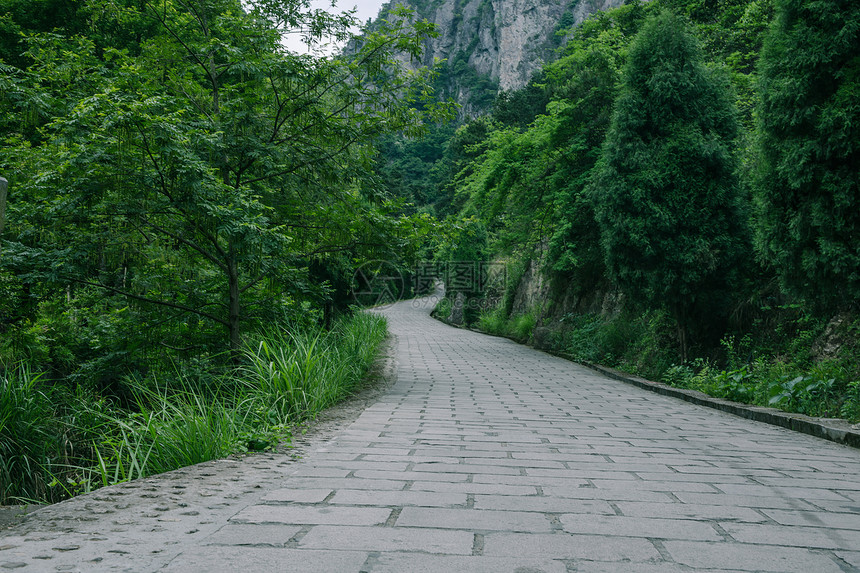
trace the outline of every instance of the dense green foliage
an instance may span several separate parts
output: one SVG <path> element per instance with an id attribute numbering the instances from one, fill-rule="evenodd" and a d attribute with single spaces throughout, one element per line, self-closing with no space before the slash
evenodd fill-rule
<path id="1" fill-rule="evenodd" d="M 680 19 L 664 11 L 645 24 L 631 47 L 612 121 L 603 149 L 602 162 L 591 184 L 591 198 L 600 230 L 609 278 L 628 295 L 650 307 L 669 310 L 679 324 L 682 356 L 686 353 L 686 334 L 694 325 L 717 319 L 734 271 L 747 253 L 746 222 L 740 199 L 734 146 L 737 138 L 736 115 L 727 82 L 704 66 L 700 50 Z"/>
<path id="2" fill-rule="evenodd" d="M 790 291 L 825 309 L 831 309 L 860 299 L 860 174 L 860 54 L 860 5 L 851 1 L 817 2 L 787 0 L 778 3 L 779 12 L 766 41 L 761 57 L 760 102 L 758 112 L 758 147 L 759 169 L 757 187 L 760 250 L 764 261 L 772 266 Z"/>
<path id="3" fill-rule="evenodd" d="M 55 32 L 28 36 L 25 68 L 9 67 L 2 80 L 3 124 L 7 128 L 0 168 L 11 182 L 0 272 L 0 329 L 4 333 L 0 358 L 7 364 L 24 357 L 61 375 L 116 378 L 126 369 L 146 374 L 146 364 L 163 360 L 166 349 L 185 357 L 229 349 L 237 359 L 243 328 L 306 312 L 304 305 L 344 308 L 351 269 L 365 258 L 409 257 L 412 240 L 425 223 L 399 214 L 399 206 L 373 190 L 371 140 L 391 130 L 420 128 L 421 116 L 411 104 L 427 84 L 426 74 L 397 74 L 389 65 L 397 52 L 415 53 L 429 29 L 426 23 L 411 25 L 406 17 L 362 37 L 351 57 L 315 58 L 293 54 L 281 47 L 278 23 L 296 26 L 293 3 L 268 3 L 248 13 L 232 0 L 188 4 L 168 2 L 117 7 L 118 13 L 91 17 L 92 37 Z M 133 50 L 102 45 L 110 28 L 126 21 L 146 22 L 148 33 Z M 348 23 L 308 15 L 302 22 L 340 35 Z"/>
<path id="4" fill-rule="evenodd" d="M 489 258 L 508 267 L 504 293 L 487 294 L 489 309 L 474 322 L 479 328 L 655 378 L 666 377 L 719 395 L 819 415 L 858 417 L 857 280 L 860 276 L 858 208 L 856 49 L 860 17 L 853 3 L 806 0 L 656 0 L 630 3 L 593 16 L 571 32 L 555 58 L 519 91 L 500 94 L 491 113 L 462 124 L 448 142 L 438 140 L 427 209 L 452 221 L 479 220 L 487 227 Z"/>

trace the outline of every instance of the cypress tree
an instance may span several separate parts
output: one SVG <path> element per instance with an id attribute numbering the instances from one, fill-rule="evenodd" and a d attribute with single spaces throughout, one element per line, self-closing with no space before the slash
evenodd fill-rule
<path id="1" fill-rule="evenodd" d="M 819 310 L 833 310 L 860 298 L 860 3 L 855 0 L 782 0 L 777 5 L 777 14 L 763 48 L 759 66 L 758 142 L 757 215 L 757 248 L 762 260 L 773 265 L 788 292 L 807 299 Z"/>
<path id="2" fill-rule="evenodd" d="M 630 297 L 650 307 L 668 310 L 677 322 L 682 357 L 685 358 L 692 325 L 702 325 L 718 316 L 737 264 L 748 245 L 745 213 L 741 206 L 737 169 L 736 143 L 738 128 L 733 98 L 726 76 L 705 66 L 701 48 L 682 20 L 665 10 L 646 22 L 631 46 L 621 88 L 599 166 L 590 190 L 610 278 Z"/>

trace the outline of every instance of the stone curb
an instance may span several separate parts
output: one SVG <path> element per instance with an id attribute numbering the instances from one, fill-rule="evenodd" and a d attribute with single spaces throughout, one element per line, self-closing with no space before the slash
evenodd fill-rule
<path id="1" fill-rule="evenodd" d="M 745 418 L 781 427 L 856 448 L 860 448 L 860 428 L 852 427 L 851 423 L 841 419 L 823 418 L 816 418 L 800 414 L 790 413 L 775 409 L 749 405 L 713 397 L 698 391 L 673 387 L 663 383 L 648 380 L 597 364 L 577 360 L 563 352 L 535 349 L 587 367 L 613 379 L 633 385 L 659 394 L 676 398 L 702 406 L 711 408 Z M 519 344 L 523 343 L 511 337 L 484 332 L 476 328 L 469 328 L 449 323 L 436 317 L 441 322 L 478 333 L 505 338 Z"/>

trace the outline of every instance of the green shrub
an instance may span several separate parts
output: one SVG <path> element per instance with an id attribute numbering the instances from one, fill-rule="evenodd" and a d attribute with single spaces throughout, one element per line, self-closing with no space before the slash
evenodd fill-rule
<path id="1" fill-rule="evenodd" d="M 40 375 L 32 373 L 23 366 L 0 372 L 0 505 L 32 500 L 53 500 L 49 485 L 53 480 L 52 474 L 66 461 L 63 455 L 63 429 L 56 417 L 56 410 L 50 395 L 39 383 Z"/>
<path id="2" fill-rule="evenodd" d="M 530 339 L 537 322 L 537 316 L 535 311 L 513 316 L 509 319 L 508 334 L 514 338 L 521 341 L 526 341 Z"/>
<path id="3" fill-rule="evenodd" d="M 507 318 L 503 306 L 489 311 L 485 311 L 480 314 L 478 320 L 477 325 L 480 330 L 492 334 L 502 335 L 506 332 Z"/>
<path id="4" fill-rule="evenodd" d="M 262 333 L 256 346 L 245 351 L 249 364 L 246 374 L 256 396 L 266 401 L 285 421 L 312 417 L 322 410 L 345 398 L 362 379 L 386 333 L 385 319 L 377 315 L 358 314 L 337 324 L 329 333 L 319 329 L 303 331 L 297 330 L 271 329 Z"/>

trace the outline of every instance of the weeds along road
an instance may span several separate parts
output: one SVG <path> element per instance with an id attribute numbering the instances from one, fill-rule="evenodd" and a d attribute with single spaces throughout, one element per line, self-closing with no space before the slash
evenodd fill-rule
<path id="1" fill-rule="evenodd" d="M 429 318 L 431 299 L 417 299 L 384 308 L 393 336 L 394 384 L 352 422 L 345 422 L 311 444 L 303 460 L 276 453 L 211 463 L 105 489 L 35 512 L 22 525 L 0 532 L 0 567 L 29 571 L 187 571 L 476 572 L 561 573 L 571 571 L 611 572 L 758 571 L 817 573 L 860 571 L 860 451 L 683 402 L 605 378 L 583 367 L 501 339 L 449 327 Z"/>

